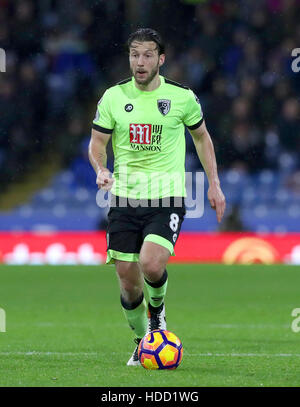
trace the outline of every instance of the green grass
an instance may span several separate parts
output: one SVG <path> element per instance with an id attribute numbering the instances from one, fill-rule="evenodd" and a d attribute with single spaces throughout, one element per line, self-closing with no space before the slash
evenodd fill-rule
<path id="1" fill-rule="evenodd" d="M 0 266 L 0 305 L 6 312 L 6 333 L 0 333 L 0 386 L 165 386 L 300 386 L 300 333 L 291 331 L 292 309 L 300 307 L 300 272 L 298 267 L 277 266 L 168 265 L 169 283 L 166 301 L 168 329 L 176 333 L 183 342 L 184 351 L 183 360 L 179 368 L 173 371 L 148 371 L 140 367 L 127 367 L 126 363 L 134 348 L 132 331 L 128 328 L 120 306 L 118 284 L 113 267 L 47 266 Z"/>

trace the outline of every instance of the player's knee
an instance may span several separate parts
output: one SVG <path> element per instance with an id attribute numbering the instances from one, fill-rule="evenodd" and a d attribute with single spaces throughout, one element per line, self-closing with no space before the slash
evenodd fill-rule
<path id="1" fill-rule="evenodd" d="M 136 263 L 127 262 L 123 261 L 116 261 L 116 271 L 120 280 L 136 280 L 140 277 L 140 272 L 138 268 Z"/>
<path id="2" fill-rule="evenodd" d="M 120 279 L 120 291 L 123 298 L 127 303 L 132 303 L 136 301 L 142 294 L 142 289 L 138 282 L 127 278 L 122 278 L 124 279 Z"/>
<path id="3" fill-rule="evenodd" d="M 144 275 L 147 279 L 154 282 L 159 280 L 164 270 L 164 266 L 163 268 L 160 263 L 155 259 L 143 258 L 140 262 L 141 267 Z"/>
<path id="4" fill-rule="evenodd" d="M 138 274 L 132 272 L 132 268 L 130 264 L 131 263 L 125 263 L 125 261 L 122 265 L 117 267 L 117 272 L 120 284 L 121 291 L 123 295 L 127 298 L 124 298 L 129 301 L 134 300 L 142 293 L 140 277 Z"/>
<path id="5" fill-rule="evenodd" d="M 140 293 L 141 291 L 140 285 L 136 282 L 125 278 L 121 280 L 121 291 L 127 293 L 127 295 L 135 299 Z"/>

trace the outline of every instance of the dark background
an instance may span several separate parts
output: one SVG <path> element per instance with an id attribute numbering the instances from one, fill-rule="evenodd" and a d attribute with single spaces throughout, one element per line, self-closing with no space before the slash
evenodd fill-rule
<path id="1" fill-rule="evenodd" d="M 189 86 L 199 97 L 208 129 L 214 142 L 220 175 L 229 205 L 227 215 L 238 219 L 224 226 L 227 230 L 242 229 L 257 230 L 257 223 L 251 226 L 246 220 L 238 221 L 244 209 L 265 204 L 268 212 L 270 208 L 283 211 L 291 204 L 294 218 L 299 204 L 300 184 L 300 74 L 292 71 L 291 49 L 300 48 L 300 0 L 230 0 L 226 1 L 134 0 L 120 1 L 82 0 L 0 1 L 0 47 L 6 51 L 7 59 L 6 73 L 0 73 L 0 209 L 11 211 L 22 206 L 34 208 L 34 195 L 47 186 L 56 175 L 68 173 L 71 178 L 70 188 L 83 188 L 89 193 L 95 193 L 95 177 L 87 159 L 87 146 L 97 102 L 106 88 L 129 76 L 128 61 L 124 46 L 129 34 L 139 27 L 152 27 L 160 32 L 167 46 L 165 65 L 161 72 L 164 76 Z M 187 171 L 201 169 L 191 138 L 187 133 Z M 287 232 L 291 228 L 284 220 L 284 211 L 282 215 L 282 230 Z M 265 201 L 261 202 L 260 187 L 263 192 L 270 189 Z M 16 196 L 16 189 L 26 191 L 20 196 Z M 59 193 L 59 187 L 53 187 L 53 194 Z M 21 220 L 14 228 L 22 228 Z M 35 207 L 42 209 L 40 200 Z M 10 223 L 1 228 L 9 228 Z M 64 228 L 58 224 L 57 229 Z"/>

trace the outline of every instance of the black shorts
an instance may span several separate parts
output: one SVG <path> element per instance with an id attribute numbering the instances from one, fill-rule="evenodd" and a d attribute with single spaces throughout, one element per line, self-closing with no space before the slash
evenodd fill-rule
<path id="1" fill-rule="evenodd" d="M 118 197 L 114 197 L 117 198 L 114 206 L 110 208 L 108 215 L 107 238 L 107 257 L 106 264 L 113 263 L 115 259 L 126 261 L 137 262 L 139 259 L 139 255 L 143 241 L 150 241 L 158 244 L 168 249 L 173 256 L 174 254 L 174 247 L 179 235 L 184 216 L 186 212 L 184 202 L 184 198 L 166 198 L 154 200 L 132 201 L 128 204 L 121 206 Z"/>

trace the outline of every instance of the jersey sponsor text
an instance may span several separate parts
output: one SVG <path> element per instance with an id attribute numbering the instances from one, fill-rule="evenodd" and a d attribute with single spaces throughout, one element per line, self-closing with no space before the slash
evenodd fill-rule
<path id="1" fill-rule="evenodd" d="M 163 125 L 141 124 L 133 124 L 131 123 L 129 127 L 130 143 L 131 148 L 135 151 L 161 151 L 161 143 L 162 131 Z"/>

